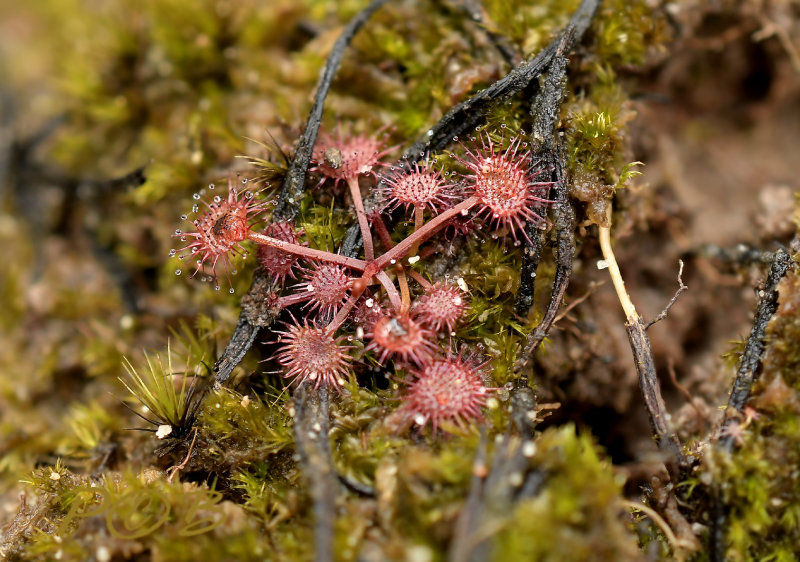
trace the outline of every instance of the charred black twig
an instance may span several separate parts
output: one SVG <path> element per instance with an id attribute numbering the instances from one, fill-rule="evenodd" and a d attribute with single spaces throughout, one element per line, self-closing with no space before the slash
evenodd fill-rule
<path id="1" fill-rule="evenodd" d="M 541 322 L 527 337 L 524 347 L 515 365 L 515 371 L 521 374 L 519 380 L 520 384 L 527 384 L 527 378 L 522 372 L 532 359 L 533 355 L 549 332 L 561 306 L 571 277 L 573 256 L 575 251 L 574 232 L 575 216 L 574 211 L 567 197 L 567 184 L 565 180 L 562 163 L 558 162 L 556 166 L 559 179 L 555 188 L 554 221 L 556 232 L 556 268 L 552 291 L 549 303 Z M 526 275 L 526 269 L 523 263 L 522 275 Z M 539 265 L 531 262 L 529 268 Z M 535 271 L 527 272 L 530 278 Z"/>
<path id="2" fill-rule="evenodd" d="M 227 380 L 235 368 L 242 360 L 244 356 L 252 345 L 259 331 L 259 327 L 250 323 L 244 315 L 240 315 L 234 332 L 222 353 L 219 359 L 214 366 L 215 378 L 215 388 L 220 388 Z"/>
<path id="3" fill-rule="evenodd" d="M 677 278 L 679 283 L 679 287 L 674 295 L 662 311 L 652 320 L 644 325 L 647 331 L 650 327 L 666 318 L 669 311 L 676 302 L 681 294 L 689 288 L 684 283 L 682 279 L 682 275 L 684 267 L 684 262 L 679 259 L 679 270 Z"/>
<path id="4" fill-rule="evenodd" d="M 679 482 L 680 471 L 689 465 L 676 434 L 669 423 L 669 415 L 662 397 L 661 392 L 649 339 L 645 331 L 645 324 L 638 315 L 634 318 L 629 318 L 625 325 L 632 351 L 638 377 L 640 390 L 649 416 L 652 433 L 659 447 L 667 456 L 665 463 L 673 482 Z"/>
<path id="5" fill-rule="evenodd" d="M 294 393 L 295 402 L 294 431 L 296 446 L 301 459 L 302 472 L 309 481 L 315 522 L 314 526 L 315 562 L 327 562 L 333 560 L 333 549 L 336 493 L 338 486 L 332 462 L 328 438 L 329 424 L 329 395 L 326 387 L 315 389 L 307 382 L 300 385 Z"/>
<path id="6" fill-rule="evenodd" d="M 792 259 L 786 251 L 782 249 L 775 252 L 764 289 L 759 292 L 759 299 L 753 326 L 745 347 L 744 351 L 731 392 L 722 425 L 719 446 L 722 450 L 729 452 L 733 449 L 734 436 L 727 430 L 732 423 L 737 423 L 737 419 L 742 412 L 751 392 L 752 386 L 759 374 L 762 355 L 766 346 L 765 333 L 768 322 L 777 310 L 778 304 L 778 285 L 793 264 Z"/>
<path id="7" fill-rule="evenodd" d="M 469 494 L 457 522 L 448 557 L 449 562 L 460 562 L 469 560 L 472 549 L 469 538 L 474 536 L 475 531 L 480 524 L 480 517 L 483 510 L 483 495 L 487 466 L 487 447 L 485 430 L 482 429 L 480 441 L 473 462 L 473 471 Z"/>
<path id="8" fill-rule="evenodd" d="M 699 256 L 720 261 L 731 264 L 744 266 L 752 264 L 771 264 L 774 255 L 773 252 L 767 251 L 741 243 L 731 248 L 726 248 L 711 244 L 704 245 L 693 251 L 692 253 Z"/>
<path id="9" fill-rule="evenodd" d="M 537 167 L 550 171 L 550 180 L 555 182 L 555 204 L 557 208 L 566 201 L 566 189 L 561 189 L 564 178 L 562 160 L 556 156 L 555 131 L 561 104 L 565 91 L 567 58 L 562 54 L 554 58 L 542 89 L 533 101 L 531 109 L 534 121 L 531 137 L 531 143 L 534 148 L 534 157 Z M 526 227 L 526 233 L 531 243 L 525 249 L 520 279 L 520 285 L 515 302 L 516 314 L 525 317 L 533 304 L 536 277 L 544 239 L 544 232 L 539 226 L 543 221 L 529 221 Z M 538 208 L 533 211 L 544 220 L 546 213 L 546 208 Z M 573 38 L 566 35 L 562 40 L 561 47 L 566 47 L 567 40 L 571 43 Z M 563 196 L 563 201 L 558 200 Z"/>
<path id="10" fill-rule="evenodd" d="M 534 304 L 535 284 L 538 268 L 541 258 L 545 232 L 530 223 L 526 227 L 526 234 L 530 243 L 525 246 L 523 256 L 520 278 L 520 283 L 515 302 L 515 313 L 521 317 L 525 317 Z M 533 211 L 544 220 L 546 212 L 541 208 Z"/>
<path id="11" fill-rule="evenodd" d="M 337 472 L 337 477 L 344 487 L 364 497 L 376 497 L 376 491 L 374 487 L 361 483 L 347 476 Z"/>
<path id="12" fill-rule="evenodd" d="M 343 30 L 333 47 L 318 83 L 312 107 L 304 130 L 283 182 L 279 199 L 274 212 L 275 217 L 283 219 L 293 219 L 299 211 L 300 202 L 305 190 L 306 176 L 321 123 L 325 101 L 334 78 L 341 64 L 346 49 L 356 34 L 376 10 L 385 4 L 389 0 L 373 0 L 369 5 L 352 19 Z"/>
<path id="13" fill-rule="evenodd" d="M 554 183 L 553 193 L 557 254 L 555 276 L 550 300 L 542 321 L 528 336 L 524 347 L 515 365 L 515 371 L 521 375 L 517 380 L 519 385 L 527 385 L 527 377 L 522 371 L 530 362 L 536 350 L 549 332 L 562 304 L 571 274 L 574 251 L 574 212 L 569 201 L 563 154 L 555 138 L 555 131 L 566 86 L 567 51 L 574 42 L 575 37 L 568 33 L 563 39 L 549 71 L 542 90 L 533 103 L 532 112 L 535 116 L 532 138 L 536 157 L 544 168 L 551 170 L 551 179 Z M 518 314 L 526 314 L 533 302 L 535 277 L 540 258 L 542 235 L 533 239 L 532 251 L 526 251 L 521 272 L 521 283 L 516 302 Z M 534 229 L 529 223 L 528 230 Z"/>
<path id="14" fill-rule="evenodd" d="M 725 453 L 732 453 L 735 442 L 735 433 L 729 429 L 734 423 L 741 423 L 740 419 L 754 383 L 760 372 L 762 355 L 765 348 L 765 334 L 767 325 L 778 308 L 778 286 L 781 280 L 793 265 L 793 261 L 787 252 L 781 249 L 774 253 L 764 289 L 759 292 L 760 296 L 757 307 L 754 321 L 731 392 L 719 434 L 718 448 Z M 710 558 L 714 562 L 726 560 L 726 550 L 725 545 L 728 507 L 723 496 L 723 491 L 718 485 L 711 488 L 713 496 L 711 510 L 710 546 L 709 550 Z"/>

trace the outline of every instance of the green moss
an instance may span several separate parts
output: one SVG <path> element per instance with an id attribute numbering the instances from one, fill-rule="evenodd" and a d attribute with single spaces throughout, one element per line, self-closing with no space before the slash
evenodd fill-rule
<path id="1" fill-rule="evenodd" d="M 338 251 L 349 227 L 352 223 L 353 216 L 347 210 L 335 205 L 333 200 L 328 206 L 316 204 L 309 198 L 305 198 L 303 202 L 298 223 L 298 227 L 303 229 L 310 247 L 333 252 Z"/>
<path id="2" fill-rule="evenodd" d="M 468 490 L 472 473 L 472 461 L 477 444 L 477 436 L 466 439 L 455 438 L 438 446 L 435 450 L 424 448 L 408 448 L 391 460 L 388 465 L 395 468 L 391 479 L 393 524 L 398 532 L 411 544 L 426 545 L 435 552 L 444 552 L 454 524 Z"/>
<path id="3" fill-rule="evenodd" d="M 592 53 L 605 64 L 617 67 L 627 65 L 640 65 L 644 63 L 646 56 L 655 50 L 663 50 L 665 43 L 671 38 L 667 22 L 660 11 L 653 10 L 643 1 L 612 0 L 601 3 L 595 23 L 592 29 L 594 40 Z"/>
<path id="4" fill-rule="evenodd" d="M 489 28 L 510 38 L 525 55 L 536 52 L 542 48 L 551 40 L 552 36 L 565 26 L 570 16 L 577 8 L 580 3 L 576 0 L 560 2 L 552 2 L 532 3 L 525 0 L 489 0 L 483 3 L 490 18 Z"/>
<path id="5" fill-rule="evenodd" d="M 190 484 L 170 483 L 159 471 L 146 471 L 136 475 L 129 473 L 106 475 L 102 482 L 90 484 L 86 479 L 78 478 L 59 465 L 34 472 L 30 482 L 45 501 L 48 497 L 53 506 L 46 516 L 33 521 L 34 531 L 22 552 L 23 559 L 80 559 L 104 550 L 111 556 L 125 556 L 133 552 L 149 552 L 153 558 L 167 560 L 195 560 L 200 558 L 253 560 L 262 559 L 265 554 L 254 525 L 246 519 L 241 508 L 223 500 L 220 493 L 207 487 Z"/>
<path id="6" fill-rule="evenodd" d="M 207 441 L 198 453 L 198 465 L 226 475 L 230 471 L 246 468 L 252 463 L 263 460 L 268 456 L 283 452 L 291 451 L 293 444 L 292 423 L 285 406 L 286 395 L 282 395 L 268 403 L 256 396 L 243 396 L 231 390 L 222 389 L 214 392 L 206 398 L 198 417 L 201 439 Z M 279 462 L 286 463 L 282 456 Z"/>
<path id="7" fill-rule="evenodd" d="M 544 488 L 533 498 L 521 501 L 494 540 L 493 560 L 619 560 L 636 558 L 638 551 L 636 540 L 625 519 L 621 490 L 621 480 L 615 476 L 609 463 L 602 459 L 596 446 L 588 435 L 577 435 L 572 426 L 546 430 L 538 440 L 534 461 L 537 468 L 545 477 Z"/>

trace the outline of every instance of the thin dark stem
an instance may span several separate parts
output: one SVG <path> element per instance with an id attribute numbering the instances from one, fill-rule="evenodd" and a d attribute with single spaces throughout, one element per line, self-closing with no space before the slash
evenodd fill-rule
<path id="1" fill-rule="evenodd" d="M 335 521 L 335 504 L 338 486 L 332 461 L 328 437 L 329 423 L 329 395 L 326 387 L 315 389 L 306 381 L 298 387 L 294 394 L 295 400 L 294 435 L 303 473 L 310 483 L 309 487 L 313 504 L 315 562 L 333 562 L 334 525 Z"/>
<path id="2" fill-rule="evenodd" d="M 346 49 L 356 34 L 376 10 L 388 2 L 388 0 L 373 0 L 369 5 L 352 19 L 343 30 L 333 47 L 317 86 L 313 104 L 306 125 L 282 185 L 281 192 L 274 214 L 275 219 L 292 219 L 297 215 L 305 189 L 306 175 L 321 123 L 325 102 L 334 78 L 340 66 Z"/>
<path id="3" fill-rule="evenodd" d="M 684 265 L 683 261 L 679 259 L 679 268 L 678 277 L 679 287 L 673 297 L 662 311 L 651 321 L 645 324 L 645 330 L 649 330 L 650 327 L 666 318 L 669 311 L 676 302 L 681 294 L 689 288 L 683 283 L 682 276 Z"/>
<path id="4" fill-rule="evenodd" d="M 456 534 L 452 541 L 448 555 L 449 562 L 476 562 L 489 559 L 491 552 L 491 538 L 498 523 L 507 521 L 508 515 L 519 500 L 535 496 L 542 487 L 546 475 L 536 468 L 532 461 L 534 432 L 536 420 L 536 401 L 532 388 L 519 388 L 512 391 L 512 424 L 495 449 L 492 466 L 485 478 L 480 475 L 486 472 L 486 451 L 479 446 L 474 464 L 477 474 L 473 479 L 469 497 L 456 525 Z"/>

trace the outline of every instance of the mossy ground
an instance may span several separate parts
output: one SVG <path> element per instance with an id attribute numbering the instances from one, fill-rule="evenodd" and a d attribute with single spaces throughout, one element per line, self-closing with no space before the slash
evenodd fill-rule
<path id="1" fill-rule="evenodd" d="M 269 360 L 275 348 L 259 341 L 222 390 L 212 391 L 189 419 L 142 421 L 135 413 L 151 417 L 124 387 L 126 358 L 140 375 L 148 370 L 145 356 L 172 352 L 173 370 L 197 394 L 208 390 L 211 367 L 233 330 L 254 265 L 237 261 L 232 294 L 174 275 L 181 262 L 167 257 L 195 192 L 236 172 L 277 186 L 306 117 L 320 69 L 343 24 L 363 7 L 363 1 L 223 1 L 129 0 L 109 3 L 52 0 L 32 3 L 0 2 L 0 181 L 0 334 L 0 522 L 0 555 L 22 560 L 306 560 L 313 556 L 312 500 L 294 447 L 292 392 Z M 714 450 L 714 431 L 736 367 L 719 359 L 733 340 L 746 337 L 760 266 L 703 258 L 703 244 L 773 246 L 794 237 L 792 190 L 798 189 L 788 147 L 797 146 L 798 100 L 796 2 L 745 3 L 667 3 L 606 1 L 572 60 L 561 123 L 578 223 L 574 273 L 563 314 L 537 358 L 531 378 L 542 406 L 528 466 L 543 478 L 536 494 L 487 519 L 482 538 L 493 539 L 487 557 L 500 560 L 708 558 L 708 494 L 718 488 L 729 508 L 725 550 L 731 559 L 792 560 L 800 550 L 798 323 L 800 284 L 794 272 L 783 281 L 762 372 L 750 405 L 757 415 L 743 428 L 733 455 Z M 395 433 L 389 424 L 404 373 L 385 374 L 370 360 L 360 364 L 332 406 L 330 439 L 336 472 L 370 493 L 343 488 L 337 499 L 335 556 L 342 560 L 445 560 L 473 481 L 475 453 L 485 446 L 491 461 L 509 424 L 511 369 L 526 335 L 540 321 L 555 271 L 549 231 L 537 280 L 536 305 L 524 319 L 513 314 L 523 250 L 509 239 L 472 236 L 458 247 L 442 237 L 437 250 L 455 255 L 418 266 L 421 272 L 460 277 L 470 290 L 470 308 L 455 337 L 487 355 L 491 385 L 502 389 L 490 401 L 482 429 Z M 357 132 L 388 126 L 388 143 L 407 147 L 454 105 L 510 70 L 482 28 L 467 20 L 454 2 L 402 1 L 379 10 L 349 48 L 325 109 L 324 128 L 346 122 Z M 597 265 L 596 226 L 614 194 L 618 255 L 633 297 L 652 318 L 674 292 L 677 258 L 686 260 L 688 292 L 650 335 L 674 425 L 700 464 L 678 487 L 679 508 L 702 547 L 695 554 L 629 505 L 645 500 L 662 512 L 652 493 L 661 462 L 649 434 L 617 303 Z M 579 2 L 486 1 L 484 25 L 526 56 L 536 53 L 564 26 Z M 304 200 L 298 222 L 313 247 L 336 250 L 354 218 L 335 196 L 316 190 Z M 530 128 L 529 103 L 521 96 L 487 114 L 487 130 Z M 143 166 L 147 182 L 107 183 Z M 670 368 L 692 395 L 690 401 L 667 381 Z M 161 440 L 145 430 L 167 423 L 175 433 Z M 627 181 L 635 161 L 644 161 L 643 176 Z M 392 234 L 399 239 L 411 228 L 401 220 Z M 459 165 L 443 153 L 437 159 L 455 170 Z"/>

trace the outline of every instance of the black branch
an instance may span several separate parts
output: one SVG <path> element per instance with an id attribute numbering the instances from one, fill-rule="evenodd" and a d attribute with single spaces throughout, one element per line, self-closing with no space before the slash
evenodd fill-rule
<path id="1" fill-rule="evenodd" d="M 299 211 L 300 203 L 306 189 L 306 176 L 321 123 L 325 102 L 336 74 L 340 66 L 346 50 L 353 38 L 375 11 L 388 2 L 388 0 L 373 0 L 369 5 L 352 19 L 343 30 L 333 47 L 317 85 L 313 103 L 304 131 L 301 136 L 281 188 L 281 193 L 273 215 L 278 219 L 293 219 Z"/>
<path id="2" fill-rule="evenodd" d="M 339 484 L 332 464 L 330 447 L 328 438 L 329 426 L 329 396 L 328 389 L 323 387 L 316 389 L 307 381 L 300 385 L 294 394 L 295 403 L 294 436 L 305 478 L 309 481 L 311 496 L 313 502 L 315 562 L 333 562 L 333 550 L 335 513 L 335 503 Z"/>
<path id="3" fill-rule="evenodd" d="M 765 285 L 760 294 L 753 326 L 749 335 L 731 392 L 727 406 L 721 431 L 720 447 L 729 452 L 733 449 L 734 437 L 727 429 L 731 424 L 736 422 L 748 399 L 753 385 L 760 373 L 761 361 L 766 344 L 765 331 L 768 323 L 777 310 L 778 302 L 778 285 L 793 264 L 792 259 L 786 251 L 781 249 L 774 254 Z"/>
<path id="4" fill-rule="evenodd" d="M 562 304 L 571 275 L 574 252 L 574 231 L 575 215 L 568 198 L 568 188 L 563 151 L 555 138 L 555 130 L 566 86 L 566 71 L 567 65 L 566 52 L 575 39 L 568 34 L 563 39 L 541 91 L 531 106 L 535 117 L 532 135 L 538 166 L 550 171 L 550 180 L 555 183 L 552 190 L 554 225 L 556 236 L 556 270 L 550 300 L 541 322 L 528 336 L 515 368 L 520 375 L 519 384 L 527 385 L 527 378 L 523 372 L 532 359 L 533 355 L 549 332 Z M 518 314 L 524 315 L 533 303 L 535 278 L 542 249 L 534 245 L 523 257 L 520 288 L 516 304 Z M 529 232 L 534 227 L 528 224 Z M 541 236 L 534 240 L 541 242 Z"/>
<path id="5" fill-rule="evenodd" d="M 793 261 L 787 252 L 782 249 L 774 253 L 764 289 L 760 293 L 754 321 L 731 392 L 720 432 L 720 438 L 717 445 L 720 450 L 727 453 L 732 452 L 735 442 L 735 433 L 729 430 L 732 424 L 741 422 L 740 418 L 754 383 L 760 373 L 762 357 L 766 344 L 765 334 L 767 325 L 777 310 L 778 304 L 778 286 L 780 282 L 793 265 Z M 726 560 L 726 546 L 728 507 L 723 489 L 717 484 L 712 487 L 712 495 L 709 555 L 712 562 L 720 562 Z"/>

